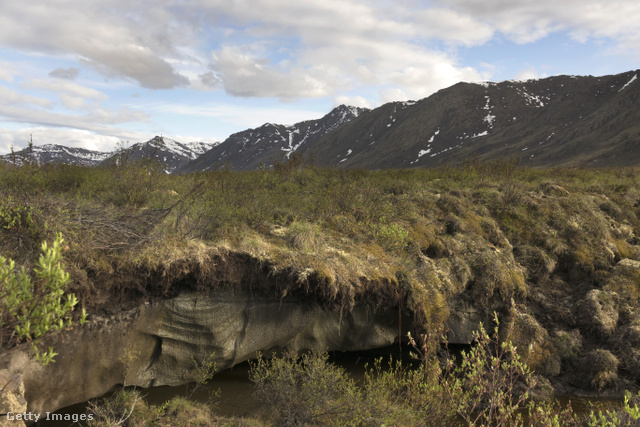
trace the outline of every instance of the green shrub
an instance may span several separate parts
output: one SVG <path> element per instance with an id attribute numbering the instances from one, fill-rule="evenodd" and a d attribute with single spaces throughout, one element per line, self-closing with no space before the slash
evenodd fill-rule
<path id="1" fill-rule="evenodd" d="M 255 383 L 255 395 L 266 404 L 267 416 L 279 425 L 331 425 L 352 423 L 357 414 L 354 408 L 361 399 L 360 394 L 353 380 L 348 377 L 344 369 L 328 363 L 328 353 L 309 353 L 298 356 L 289 350 L 282 356 L 268 360 L 261 358 L 251 364 L 250 378 Z"/>
<path id="2" fill-rule="evenodd" d="M 0 348 L 4 349 L 14 347 L 18 342 L 25 341 L 30 342 L 38 360 L 45 365 L 53 361 L 55 354 L 51 348 L 46 352 L 41 352 L 37 346 L 39 339 L 45 334 L 50 331 L 60 330 L 73 324 L 71 314 L 78 301 L 74 294 L 65 295 L 65 288 L 69 280 L 69 274 L 64 271 L 61 263 L 63 248 L 63 240 L 59 233 L 50 248 L 45 241 L 42 246 L 42 253 L 34 269 L 35 283 L 23 268 L 16 272 L 14 261 L 0 256 L 0 283 L 3 289 L 0 293 L 0 307 L 2 311 L 0 330 L 1 334 Z M 84 322 L 85 316 L 84 310 L 81 322 Z"/>

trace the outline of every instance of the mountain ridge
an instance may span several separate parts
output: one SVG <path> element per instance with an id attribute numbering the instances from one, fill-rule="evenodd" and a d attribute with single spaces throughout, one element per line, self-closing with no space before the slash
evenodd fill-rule
<path id="1" fill-rule="evenodd" d="M 271 123 L 234 133 L 218 144 L 183 143 L 159 136 L 127 148 L 133 160 L 144 157 L 153 157 L 164 163 L 168 173 L 212 170 L 223 167 L 234 170 L 255 170 L 287 159 L 294 153 L 310 158 L 316 166 L 372 169 L 430 167 L 446 164 L 460 164 L 470 158 L 489 160 L 504 158 L 519 158 L 522 164 L 533 167 L 578 166 L 635 166 L 640 164 L 640 69 L 606 76 L 554 76 L 541 79 L 472 83 L 461 82 L 416 101 L 390 102 L 373 109 L 339 105 L 321 118 L 288 125 Z M 72 158 L 68 163 L 93 166 L 107 162 L 106 153 L 49 145 L 51 153 L 34 145 L 31 155 L 24 150 L 13 155 L 19 158 L 35 157 L 42 162 L 64 162 L 65 154 Z M 9 154 L 0 158 L 10 162 Z"/>
<path id="2" fill-rule="evenodd" d="M 237 170 L 249 170 L 272 166 L 274 162 L 287 159 L 293 153 L 313 143 L 318 139 L 342 126 L 368 110 L 363 108 L 343 105 L 339 105 L 319 119 L 307 120 L 291 125 L 266 123 L 259 127 L 246 130 L 232 134 L 225 140 L 198 158 L 195 163 L 185 167 L 180 171 L 205 171 L 217 167 L 225 167 Z"/>
<path id="3" fill-rule="evenodd" d="M 409 105 L 400 103 L 386 104 L 363 115 L 317 141 L 315 147 L 307 147 L 320 165 L 335 167 L 358 167 L 370 169 L 391 168 L 430 167 L 446 163 L 460 163 L 471 157 L 489 160 L 498 158 L 517 157 L 525 164 L 533 167 L 640 165 L 640 84 L 637 80 L 640 69 L 612 76 L 594 77 L 558 76 L 535 80 L 492 83 L 459 83 Z M 351 153 L 347 158 L 341 157 L 340 150 Z"/>

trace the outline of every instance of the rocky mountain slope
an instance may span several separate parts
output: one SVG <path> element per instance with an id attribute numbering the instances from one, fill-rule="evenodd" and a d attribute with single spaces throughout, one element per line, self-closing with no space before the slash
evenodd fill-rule
<path id="1" fill-rule="evenodd" d="M 459 164 L 474 158 L 485 160 L 517 158 L 525 165 L 536 167 L 575 166 L 632 166 L 640 164 L 640 69 L 616 75 L 598 77 L 556 76 L 538 80 L 473 83 L 459 83 L 418 101 L 387 103 L 373 110 L 341 105 L 320 119 L 306 121 L 291 125 L 267 123 L 260 127 L 236 133 L 217 145 L 202 143 L 182 143 L 158 136 L 146 142 L 135 144 L 127 149 L 133 160 L 145 157 L 154 158 L 165 164 L 167 172 L 205 171 L 225 167 L 234 170 L 250 170 L 271 166 L 277 161 L 287 160 L 295 151 L 313 160 L 316 166 L 372 169 L 430 167 L 445 164 Z M 47 145 L 16 153 L 17 159 L 32 158 L 41 163 L 49 161 L 94 166 L 115 154 Z M 0 158 L 12 162 L 10 154 Z"/>
<path id="2" fill-rule="evenodd" d="M 27 162 L 42 164 L 47 163 L 57 163 L 84 166 L 94 166 L 113 155 L 113 153 L 107 152 L 101 152 L 79 148 L 68 147 L 55 144 L 46 144 L 42 145 L 34 145 L 31 149 L 27 148 L 16 152 L 13 154 L 8 154 L 0 157 L 0 161 L 14 162 L 20 165 Z"/>
<path id="3" fill-rule="evenodd" d="M 38 145 L 18 151 L 13 154 L 8 154 L 0 157 L 0 161 L 4 160 L 10 163 L 16 163 L 20 165 L 26 162 L 41 164 L 52 163 L 82 166 L 94 166 L 105 165 L 116 160 L 120 156 L 124 155 L 131 161 L 147 158 L 158 160 L 165 168 L 166 172 L 171 173 L 180 167 L 192 161 L 214 146 L 215 144 L 203 142 L 193 142 L 183 143 L 161 136 L 157 136 L 148 141 L 137 143 L 131 146 L 120 148 L 112 152 L 102 152 L 51 144 Z"/>
<path id="4" fill-rule="evenodd" d="M 475 84 L 459 83 L 417 102 L 390 103 L 368 112 L 303 148 L 306 154 L 312 154 L 317 164 L 325 166 L 355 167 L 371 169 L 425 167 L 448 163 L 460 163 L 470 158 L 491 159 L 510 157 L 520 158 L 523 164 L 534 166 L 615 166 L 640 164 L 640 83 L 638 70 L 617 75 L 598 77 L 559 76 L 538 80 Z"/>
<path id="5" fill-rule="evenodd" d="M 219 167 L 227 167 L 234 170 L 250 170 L 257 169 L 261 166 L 271 166 L 274 162 L 289 158 L 292 153 L 304 149 L 309 146 L 315 146 L 315 142 L 319 139 L 368 111 L 362 108 L 340 105 L 320 119 L 301 122 L 290 126 L 279 124 L 267 123 L 260 127 L 236 133 L 200 157 L 193 164 L 181 170 L 186 171 L 192 170 L 203 171 Z"/>
<path id="6" fill-rule="evenodd" d="M 128 160 L 135 161 L 142 159 L 152 159 L 156 160 L 163 165 L 167 173 L 172 173 L 193 161 L 215 145 L 203 142 L 182 143 L 162 136 L 157 136 L 146 142 L 137 143 L 129 147 L 125 147 L 121 153 L 117 153 L 105 160 L 100 164 L 107 164 L 115 160 L 118 155 L 126 155 Z"/>

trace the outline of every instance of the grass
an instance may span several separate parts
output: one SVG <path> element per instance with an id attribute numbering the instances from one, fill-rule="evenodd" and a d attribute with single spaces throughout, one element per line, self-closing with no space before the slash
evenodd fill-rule
<path id="1" fill-rule="evenodd" d="M 223 170 L 185 175 L 166 175 L 152 163 L 125 161 L 107 168 L 87 168 L 59 165 L 0 165 L 0 254 L 28 267 L 34 264 L 40 244 L 61 232 L 69 246 L 63 261 L 72 278 L 70 288 L 89 312 L 120 304 L 133 305 L 143 297 L 167 298 L 183 287 L 253 286 L 280 298 L 294 294 L 316 299 L 330 309 L 350 310 L 356 303 L 406 307 L 417 330 L 443 328 L 453 299 L 472 303 L 488 316 L 494 310 L 505 313 L 514 308 L 542 322 L 540 327 L 549 333 L 543 338 L 524 335 L 539 328 L 519 328 L 518 338 L 539 347 L 537 357 L 558 355 L 564 367 L 574 362 L 552 342 L 555 332 L 581 328 L 584 346 L 594 351 L 601 347 L 622 359 L 630 344 L 613 345 L 620 332 L 637 321 L 639 294 L 636 269 L 616 266 L 620 260 L 640 261 L 640 169 L 519 169 L 512 160 L 490 163 L 470 162 L 463 166 L 420 170 L 336 170 L 316 168 L 299 161 L 269 170 L 238 172 Z M 618 324 L 599 338 L 589 332 L 593 321 L 578 319 L 574 307 L 596 288 L 627 296 L 606 309 L 620 313 Z M 244 266 L 241 274 L 232 265 Z"/>

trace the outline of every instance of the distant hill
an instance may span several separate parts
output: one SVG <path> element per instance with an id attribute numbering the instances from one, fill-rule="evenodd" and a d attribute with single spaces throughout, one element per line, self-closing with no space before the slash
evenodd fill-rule
<path id="1" fill-rule="evenodd" d="M 101 152 L 78 148 L 67 147 L 55 144 L 47 144 L 43 145 L 33 145 L 32 149 L 26 148 L 16 152 L 12 155 L 8 154 L 0 157 L 0 159 L 9 162 L 14 162 L 19 165 L 23 164 L 26 161 L 39 164 L 50 163 L 58 163 L 82 166 L 95 166 L 112 155 L 114 153 L 106 152 Z"/>
<path id="2" fill-rule="evenodd" d="M 22 164 L 26 161 L 40 164 L 51 163 L 85 166 L 94 166 L 105 165 L 114 160 L 117 150 L 112 152 L 101 152 L 52 144 L 34 145 L 31 149 L 27 148 L 12 154 L 0 156 L 0 160 Z M 131 146 L 121 148 L 129 153 L 130 160 L 137 160 L 143 158 L 153 158 L 165 165 L 165 169 L 168 173 L 172 173 L 178 168 L 192 161 L 214 146 L 214 143 L 197 142 L 181 143 L 168 138 L 157 136 L 146 142 L 137 143 Z"/>

